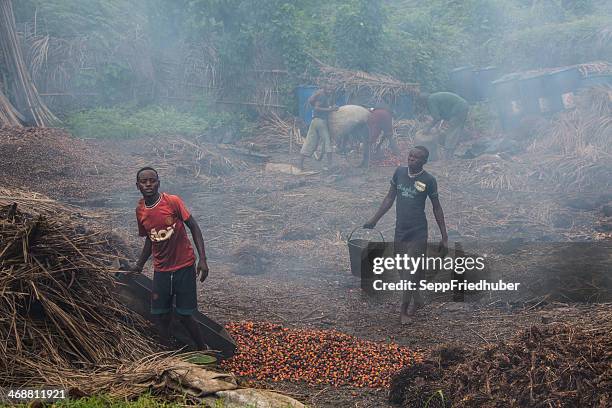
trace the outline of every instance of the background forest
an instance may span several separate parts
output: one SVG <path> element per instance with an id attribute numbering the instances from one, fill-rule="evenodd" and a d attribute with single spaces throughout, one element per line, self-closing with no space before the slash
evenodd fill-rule
<path id="1" fill-rule="evenodd" d="M 53 112 L 79 135 L 129 136 L 147 133 L 201 133 L 202 129 L 229 128 L 230 133 L 239 134 L 260 111 L 261 104 L 295 113 L 297 109 L 294 89 L 297 85 L 310 83 L 317 74 L 318 61 L 335 66 L 391 75 L 402 81 L 420 83 L 422 89 L 430 91 L 446 90 L 449 71 L 465 65 L 501 67 L 502 73 L 600 60 L 612 60 L 612 4 L 604 0 L 389 0 L 385 1 L 345 0 L 284 1 L 280 0 L 176 0 L 171 2 L 159 0 L 24 0 L 13 3 L 17 24 L 28 65 L 38 89 Z"/>

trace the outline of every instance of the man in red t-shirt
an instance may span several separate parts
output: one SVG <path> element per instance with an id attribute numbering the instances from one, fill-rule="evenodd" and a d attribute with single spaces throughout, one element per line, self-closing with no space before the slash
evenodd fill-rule
<path id="1" fill-rule="evenodd" d="M 378 153 L 382 144 L 387 139 L 389 143 L 389 147 L 395 155 L 399 157 L 401 153 L 393 134 L 393 121 L 391 112 L 389 110 L 381 108 L 375 108 L 370 110 L 370 114 L 367 123 L 369 131 L 369 144 L 364 150 L 364 155 L 360 167 L 367 167 L 369 163 L 370 150 L 374 147 L 374 154 Z"/>
<path id="2" fill-rule="evenodd" d="M 137 264 L 131 269 L 135 272 L 141 272 L 149 257 L 153 255 L 154 278 L 151 305 L 151 313 L 156 316 L 162 340 L 168 343 L 172 311 L 172 299 L 176 295 L 176 312 L 180 319 L 200 348 L 206 347 L 192 314 L 197 308 L 196 276 L 200 276 L 201 283 L 205 280 L 209 272 L 202 233 L 196 221 L 190 214 L 181 198 L 177 196 L 159 192 L 160 181 L 156 170 L 150 167 L 144 167 L 137 172 L 137 186 L 143 196 L 136 209 L 139 235 L 145 237 L 145 243 Z M 196 267 L 196 258 L 191 244 L 187 235 L 185 225 L 190 229 L 199 257 Z"/>

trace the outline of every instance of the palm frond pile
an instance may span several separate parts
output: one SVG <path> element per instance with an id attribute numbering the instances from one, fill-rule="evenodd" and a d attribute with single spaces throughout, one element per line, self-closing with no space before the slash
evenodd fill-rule
<path id="1" fill-rule="evenodd" d="M 2 357 L 0 361 L 0 387 L 47 384 L 49 374 L 61 370 L 65 372 L 86 370 L 105 365 L 117 365 L 124 361 L 135 361 L 153 352 L 155 348 L 147 334 L 149 327 L 144 320 L 130 311 L 117 300 L 113 290 L 116 283 L 111 273 L 113 262 L 128 255 L 119 239 L 99 228 L 83 222 L 82 215 L 72 208 L 63 206 L 51 200 L 25 192 L 3 191 L 4 195 L 0 200 L 0 312 L 0 329 Z"/>
<path id="2" fill-rule="evenodd" d="M 612 86 L 599 86 L 586 89 L 577 95 L 575 109 L 562 112 L 553 117 L 547 129 L 543 129 L 543 136 L 537 139 L 530 148 L 531 153 L 541 156 L 541 167 L 550 182 L 568 189 L 580 191 L 594 189 L 599 190 L 609 188 L 612 182 L 610 176 L 612 172 L 612 100 Z"/>
<path id="3" fill-rule="evenodd" d="M 379 101 L 387 100 L 392 102 L 397 97 L 401 95 L 413 95 L 419 92 L 419 84 L 413 83 L 405 83 L 387 75 L 356 71 L 320 64 L 319 68 L 321 74 L 317 80 L 317 84 L 321 86 L 331 86 L 338 92 L 342 92 L 348 97 L 355 95 L 362 90 L 367 90 L 370 95 L 374 100 Z"/>

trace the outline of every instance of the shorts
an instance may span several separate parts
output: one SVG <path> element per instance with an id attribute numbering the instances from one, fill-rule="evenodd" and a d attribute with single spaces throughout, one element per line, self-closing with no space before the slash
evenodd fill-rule
<path id="1" fill-rule="evenodd" d="M 323 154 L 332 152 L 331 139 L 326 120 L 319 118 L 313 118 L 311 123 L 304 143 L 301 150 L 301 155 L 309 157 L 314 153 L 320 143 L 321 145 L 321 149 Z"/>
<path id="2" fill-rule="evenodd" d="M 177 314 L 188 316 L 194 313 L 197 309 L 196 271 L 195 264 L 170 272 L 154 272 L 153 283 L 153 288 L 151 302 L 151 314 L 156 315 L 171 313 L 173 306 L 173 297 L 176 296 L 175 302 L 176 306 L 175 310 Z"/>

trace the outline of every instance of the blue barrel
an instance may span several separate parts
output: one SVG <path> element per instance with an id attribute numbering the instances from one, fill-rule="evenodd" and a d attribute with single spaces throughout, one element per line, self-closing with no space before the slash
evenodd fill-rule
<path id="1" fill-rule="evenodd" d="M 298 115 L 308 126 L 312 120 L 312 108 L 308 101 L 312 95 L 319 87 L 312 85 L 303 85 L 297 87 L 298 111 Z"/>
<path id="2" fill-rule="evenodd" d="M 505 130 L 511 129 L 517 127 L 520 123 L 520 119 L 524 112 L 522 105 L 519 83 L 517 79 L 511 78 L 513 79 L 497 80 L 492 82 L 493 96 L 499 115 L 502 126 Z"/>
<path id="3" fill-rule="evenodd" d="M 577 67 L 571 67 L 554 71 L 545 76 L 543 84 L 546 95 L 550 102 L 551 110 L 555 112 L 571 107 L 571 101 L 573 94 L 580 86 L 582 81 L 582 77 Z"/>
<path id="4" fill-rule="evenodd" d="M 499 78 L 499 69 L 494 66 L 492 66 L 481 68 L 474 70 L 475 99 L 478 101 L 482 101 L 490 99 L 493 97 L 492 92 L 492 82 Z"/>
<path id="5" fill-rule="evenodd" d="M 580 84 L 580 88 L 587 88 L 597 86 L 612 86 L 612 74 L 601 74 L 599 75 L 591 75 L 583 78 Z"/>
<path id="6" fill-rule="evenodd" d="M 469 102 L 474 102 L 476 99 L 475 90 L 474 71 L 472 66 L 468 66 L 457 68 L 452 70 L 449 75 L 450 85 L 451 92 L 458 94 Z"/>
<path id="7" fill-rule="evenodd" d="M 550 109 L 548 105 L 544 90 L 544 75 L 535 75 L 518 80 L 518 84 L 520 92 L 521 105 L 523 109 L 523 114 L 539 114 L 549 110 Z"/>

